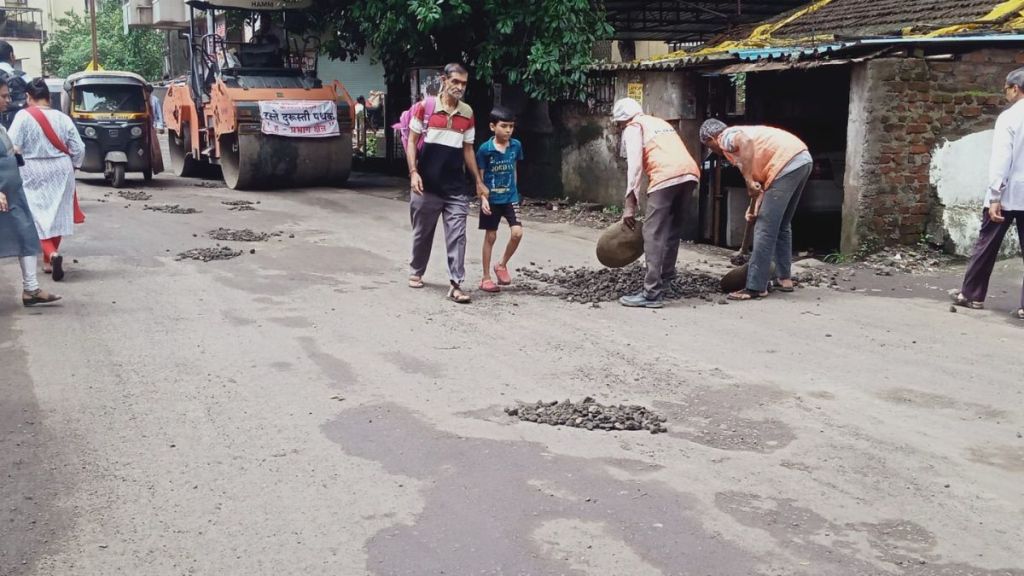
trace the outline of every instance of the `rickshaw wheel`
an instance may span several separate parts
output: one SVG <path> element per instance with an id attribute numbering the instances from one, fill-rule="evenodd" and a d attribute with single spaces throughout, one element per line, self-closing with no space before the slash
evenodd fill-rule
<path id="1" fill-rule="evenodd" d="M 125 185 L 125 166 L 122 164 L 117 164 L 113 166 L 112 180 L 112 184 L 114 188 L 123 188 Z"/>

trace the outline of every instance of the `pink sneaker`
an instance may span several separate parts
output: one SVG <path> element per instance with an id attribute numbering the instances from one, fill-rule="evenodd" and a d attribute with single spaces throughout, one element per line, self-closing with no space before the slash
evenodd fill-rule
<path id="1" fill-rule="evenodd" d="M 498 279 L 498 284 L 507 286 L 511 284 L 512 280 L 510 275 L 506 266 L 496 265 L 494 267 L 494 271 Z"/>

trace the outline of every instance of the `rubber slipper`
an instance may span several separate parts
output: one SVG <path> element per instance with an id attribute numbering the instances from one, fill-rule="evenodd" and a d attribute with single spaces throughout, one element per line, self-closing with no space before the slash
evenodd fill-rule
<path id="1" fill-rule="evenodd" d="M 54 294 L 50 294 L 40 289 L 33 292 L 24 292 L 22 298 L 22 302 L 24 306 L 29 307 L 41 304 L 47 304 L 62 300 L 61 296 Z"/>
<path id="2" fill-rule="evenodd" d="M 506 266 L 494 265 L 494 271 L 497 277 L 499 285 L 509 285 L 513 282 Z"/>
<path id="3" fill-rule="evenodd" d="M 425 283 L 420 279 L 416 277 L 410 277 L 408 280 L 408 284 L 410 288 L 419 289 L 424 287 Z"/>
<path id="4" fill-rule="evenodd" d="M 447 298 L 457 303 L 462 304 L 467 304 L 471 302 L 470 296 L 464 293 L 459 289 L 453 286 L 448 290 Z"/>
<path id="5" fill-rule="evenodd" d="M 979 310 L 984 308 L 984 302 L 971 301 L 964 297 L 962 293 L 954 290 L 950 295 L 955 305 L 965 307 L 971 309 Z"/>
<path id="6" fill-rule="evenodd" d="M 501 291 L 501 290 L 494 282 L 489 279 L 481 281 L 479 286 L 480 290 L 490 293 L 497 293 Z"/>
<path id="7" fill-rule="evenodd" d="M 1018 319 L 1023 320 L 1024 320 L 1024 308 L 1021 308 L 1017 310 L 1015 314 Z"/>
<path id="8" fill-rule="evenodd" d="M 727 300 L 738 301 L 745 301 L 761 299 L 766 297 L 768 293 L 760 293 L 743 290 L 742 291 L 734 292 L 727 295 Z"/>
<path id="9" fill-rule="evenodd" d="M 53 281 L 60 281 L 64 278 L 65 274 L 62 264 L 63 264 L 63 256 L 58 253 L 54 253 L 51 258 L 52 274 Z"/>

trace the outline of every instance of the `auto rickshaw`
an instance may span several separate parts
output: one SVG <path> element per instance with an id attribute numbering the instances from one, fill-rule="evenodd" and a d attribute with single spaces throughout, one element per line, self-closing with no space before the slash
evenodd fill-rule
<path id="1" fill-rule="evenodd" d="M 162 170 L 162 159 L 153 158 L 159 153 L 159 146 L 153 125 L 149 96 L 152 87 L 142 77 L 130 72 L 112 71 L 89 71 L 70 75 L 65 82 L 62 103 L 63 109 L 73 120 L 85 144 L 85 156 L 81 168 L 83 172 L 100 173 L 117 188 L 124 187 L 126 172 L 141 172 L 145 181 L 151 180 L 154 173 Z"/>

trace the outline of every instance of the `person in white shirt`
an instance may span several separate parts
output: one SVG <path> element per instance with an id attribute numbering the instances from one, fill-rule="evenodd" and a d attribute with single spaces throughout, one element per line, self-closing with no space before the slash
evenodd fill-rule
<path id="1" fill-rule="evenodd" d="M 1020 244 L 1024 247 L 1024 68 L 1018 68 L 1007 76 L 1004 88 L 1005 95 L 1010 107 L 999 115 L 995 125 L 988 183 L 980 233 L 968 265 L 961 290 L 951 292 L 954 302 L 958 305 L 974 309 L 983 309 L 988 289 L 989 281 L 999 254 L 1000 247 L 1011 224 L 1015 223 Z M 1014 315 L 1024 321 L 1024 286 L 1022 286 L 1021 301 Z"/>

